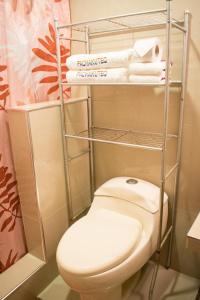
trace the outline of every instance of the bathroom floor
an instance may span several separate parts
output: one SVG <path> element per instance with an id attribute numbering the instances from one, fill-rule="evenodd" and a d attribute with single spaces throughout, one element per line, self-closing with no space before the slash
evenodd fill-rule
<path id="1" fill-rule="evenodd" d="M 154 300 L 195 300 L 200 282 L 196 279 L 177 272 L 171 269 L 167 270 L 164 267 L 160 266 L 157 281 L 154 292 Z M 57 276 L 53 282 L 38 296 L 37 300 L 80 300 L 79 295 L 71 290 L 65 283 L 60 276 Z M 153 268 L 153 264 L 150 262 L 144 269 L 141 274 L 141 278 L 133 291 L 128 290 L 123 299 L 124 300 L 148 300 L 148 292 L 152 274 Z"/>

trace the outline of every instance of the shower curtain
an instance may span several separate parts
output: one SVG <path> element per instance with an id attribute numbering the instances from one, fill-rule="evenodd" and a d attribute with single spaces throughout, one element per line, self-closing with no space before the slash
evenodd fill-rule
<path id="1" fill-rule="evenodd" d="M 10 266 L 26 253 L 26 248 L 20 206 L 20 201 L 17 189 L 17 183 L 13 166 L 12 155 L 9 137 L 9 127 L 7 115 L 7 108 L 15 106 L 44 101 L 49 101 L 59 99 L 58 94 L 58 82 L 55 40 L 54 18 L 58 19 L 60 24 L 67 24 L 70 20 L 69 4 L 67 0 L 0 0 L 0 273 Z M 65 61 L 69 53 L 70 44 L 65 40 L 61 46 L 61 56 L 63 76 L 66 71 Z M 69 95 L 70 89 L 66 88 L 64 92 L 66 99 Z"/>

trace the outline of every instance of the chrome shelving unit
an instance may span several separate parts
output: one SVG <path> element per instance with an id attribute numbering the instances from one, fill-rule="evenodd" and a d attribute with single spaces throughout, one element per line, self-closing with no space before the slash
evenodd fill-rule
<path id="1" fill-rule="evenodd" d="M 89 152 L 90 164 L 91 198 L 94 191 L 94 161 L 93 142 L 111 144 L 159 152 L 161 154 L 160 177 L 160 214 L 159 231 L 156 254 L 156 261 L 149 292 L 149 299 L 152 299 L 156 279 L 160 260 L 160 252 L 167 239 L 169 239 L 169 249 L 167 261 L 167 268 L 171 264 L 172 247 L 175 223 L 177 195 L 181 154 L 181 147 L 183 124 L 184 104 L 186 85 L 186 72 L 188 45 L 190 15 L 188 11 L 184 12 L 183 20 L 174 19 L 171 15 L 171 0 L 165 0 L 167 6 L 163 9 L 126 14 L 82 22 L 75 23 L 60 26 L 56 20 L 55 21 L 57 48 L 57 53 L 59 84 L 59 94 L 62 104 L 62 124 L 64 140 L 63 146 L 64 150 L 66 170 L 66 181 L 68 194 L 69 218 L 72 219 L 72 202 L 70 184 L 69 164 L 72 159 L 69 155 L 68 150 L 68 143 L 69 139 L 75 139 L 88 141 L 89 148 L 76 155 L 74 159 Z M 90 43 L 92 39 L 137 31 L 151 29 L 159 29 L 164 27 L 166 38 L 166 79 L 164 83 L 154 84 L 112 83 L 68 83 L 62 80 L 62 75 L 60 45 L 61 40 L 70 40 L 71 42 L 84 43 L 85 47 L 86 53 L 90 53 Z M 96 128 L 93 124 L 91 90 L 91 86 L 102 86 L 106 85 L 142 86 L 157 87 L 164 89 L 163 110 L 163 129 L 161 133 L 143 132 L 110 128 Z M 180 81 L 169 80 L 169 73 L 171 57 L 171 33 L 173 27 L 183 33 L 182 74 Z M 78 102 L 86 102 L 88 118 L 88 125 L 86 130 L 76 133 L 70 133 L 67 127 L 66 118 L 65 105 L 72 105 Z M 174 196 L 172 208 L 172 217 L 171 224 L 162 238 L 162 226 L 164 195 L 166 181 L 173 173 L 175 180 Z M 178 133 L 177 135 L 171 134 L 168 131 L 169 100 L 171 87 L 181 87 Z M 70 86 L 87 86 L 87 97 L 64 101 L 63 94 L 63 87 L 67 85 Z M 177 146 L 176 161 L 169 171 L 166 167 L 166 162 L 167 142 L 172 139 L 177 139 Z M 84 33 L 84 38 L 79 39 L 68 38 L 64 36 L 63 31 L 67 29 L 73 31 Z"/>

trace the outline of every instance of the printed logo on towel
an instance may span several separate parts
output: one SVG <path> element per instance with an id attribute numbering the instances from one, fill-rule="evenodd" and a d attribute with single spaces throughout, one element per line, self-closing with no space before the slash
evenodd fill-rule
<path id="1" fill-rule="evenodd" d="M 94 66 L 103 65 L 108 63 L 107 57 L 98 57 L 98 58 L 83 60 L 81 60 L 77 61 L 77 66 L 80 67 L 87 67 Z"/>
<path id="2" fill-rule="evenodd" d="M 96 70 L 94 71 L 81 71 L 77 72 L 77 78 L 106 78 L 107 76 L 107 70 Z"/>

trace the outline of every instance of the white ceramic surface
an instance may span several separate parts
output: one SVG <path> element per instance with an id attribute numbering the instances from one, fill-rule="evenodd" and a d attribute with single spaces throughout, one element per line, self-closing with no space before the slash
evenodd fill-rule
<path id="1" fill-rule="evenodd" d="M 123 261 L 117 263 L 109 269 L 102 272 L 91 274 L 80 272 L 73 273 L 69 267 L 68 269 L 65 257 L 70 241 L 62 242 L 68 234 L 68 232 L 66 232 L 60 242 L 57 251 L 57 262 L 60 274 L 70 287 L 80 293 L 82 299 L 100 300 L 98 299 L 110 300 L 114 295 L 122 283 L 138 271 L 149 259 L 155 250 L 158 236 L 159 210 L 155 209 L 155 204 L 153 212 L 149 209 L 145 209 L 144 204 L 150 202 L 158 205 L 159 192 L 158 187 L 137 178 L 138 183 L 130 185 L 125 182 L 130 178 L 128 177 L 118 177 L 107 182 L 98 189 L 94 198 L 91 208 L 85 218 L 90 218 L 98 211 L 103 209 L 123 215 L 123 216 L 132 218 L 140 222 L 142 226 L 142 231 L 139 240 L 128 257 L 126 256 Z M 168 214 L 167 195 L 165 195 L 162 232 L 163 234 L 166 227 Z M 115 295 L 116 299 L 121 299 L 119 295 Z M 102 239 L 102 249 L 104 245 L 104 241 Z M 102 226 L 104 226 L 103 219 L 102 220 Z M 119 239 L 123 238 L 119 234 Z M 120 192 L 122 196 L 120 200 Z M 141 204 L 137 202 L 141 200 Z M 77 246 L 76 242 L 73 246 Z M 96 255 L 94 253 L 90 255 Z"/>

